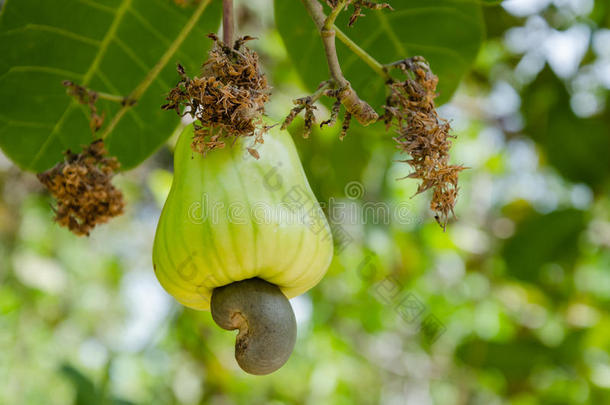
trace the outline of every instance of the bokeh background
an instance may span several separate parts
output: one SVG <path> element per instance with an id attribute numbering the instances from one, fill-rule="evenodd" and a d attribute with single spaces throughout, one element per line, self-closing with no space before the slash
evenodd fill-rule
<path id="1" fill-rule="evenodd" d="M 0 154 L 0 404 L 402 404 L 417 405 L 508 404 L 610 404 L 610 141 L 610 3 L 604 0 L 510 0 L 484 8 L 487 36 L 475 65 L 450 103 L 441 106 L 441 116 L 451 120 L 456 136 L 451 161 L 470 167 L 462 175 L 456 217 L 443 233 L 427 208 L 430 194 L 412 197 L 418 185 L 412 180 L 396 180 L 409 172 L 383 127 L 355 128 L 340 142 L 337 129 L 316 130 L 308 140 L 300 138 L 301 120 L 290 127 L 314 192 L 326 208 L 336 207 L 331 220 L 341 242 L 327 276 L 314 290 L 292 300 L 300 329 L 294 354 L 282 369 L 267 377 L 248 376 L 239 369 L 233 358 L 233 333 L 216 328 L 209 313 L 190 310 L 178 305 L 157 283 L 151 265 L 151 250 L 156 223 L 172 178 L 172 140 L 138 168 L 118 175 L 114 182 L 126 193 L 128 213 L 80 239 L 53 224 L 52 201 L 32 174 L 21 172 Z M 278 120 L 288 113 L 293 98 L 307 94 L 275 29 L 272 1 L 238 1 L 239 32 L 259 37 L 252 45 L 259 53 L 274 90 L 267 114 Z M 329 112 L 320 104 L 318 112 L 323 119 Z"/>

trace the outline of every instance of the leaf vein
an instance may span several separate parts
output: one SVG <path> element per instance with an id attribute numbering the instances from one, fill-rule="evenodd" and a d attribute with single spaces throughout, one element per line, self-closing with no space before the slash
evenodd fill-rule
<path id="1" fill-rule="evenodd" d="M 101 42 L 93 38 L 87 37 L 70 31 L 60 28 L 44 24 L 26 24 L 24 26 L 10 30 L 5 31 L 3 35 L 11 34 L 19 32 L 30 31 L 37 31 L 48 32 L 52 33 L 68 38 L 76 40 L 80 42 L 94 46 L 99 46 Z"/>
<path id="2" fill-rule="evenodd" d="M 431 45 L 420 44 L 410 43 L 405 43 L 405 45 L 409 45 L 415 48 L 428 49 L 430 50 L 452 55 L 454 58 L 459 59 L 460 62 L 466 65 L 467 65 L 467 63 L 462 55 L 458 52 L 454 50 L 447 48 Z"/>
<path id="3" fill-rule="evenodd" d="M 165 44 L 169 44 L 169 42 L 164 34 L 162 33 L 155 27 L 143 16 L 137 10 L 133 8 L 129 8 L 130 14 L 135 18 L 146 28 L 154 35 Z"/>
<path id="4" fill-rule="evenodd" d="M 121 94 L 120 91 L 102 71 L 98 71 L 97 74 L 98 77 L 104 84 L 109 91 L 114 94 Z M 140 129 L 146 128 L 145 122 L 140 118 L 138 114 L 136 114 L 132 108 L 129 111 L 131 116 L 133 116 L 134 120 Z"/>
<path id="5" fill-rule="evenodd" d="M 170 42 L 165 35 L 154 26 L 138 11 L 132 7 L 129 10 L 132 16 L 138 20 L 143 26 L 165 45 L 169 45 Z M 196 65 L 197 63 L 193 61 L 193 59 L 183 54 L 184 59 L 186 60 L 191 64 Z"/>
<path id="6" fill-rule="evenodd" d="M 23 65 L 21 66 L 14 66 L 4 73 L 5 74 L 0 75 L 0 79 L 1 79 L 10 74 L 16 72 L 32 72 L 47 73 L 52 74 L 63 77 L 81 78 L 83 75 L 79 73 L 62 69 L 55 68 L 44 66 Z"/>
<path id="7" fill-rule="evenodd" d="M 161 57 L 155 66 L 151 69 L 146 77 L 134 90 L 129 97 L 135 100 L 139 99 L 155 80 L 166 65 L 173 56 L 189 34 L 194 29 L 196 24 L 209 4 L 211 0 L 204 0 L 200 2 L 197 8 L 178 35 L 166 51 Z M 112 120 L 103 133 L 101 138 L 105 138 L 116 126 L 122 117 L 130 107 L 124 105 L 114 116 Z"/>
<path id="8" fill-rule="evenodd" d="M 145 72 L 148 72 L 151 68 L 148 64 L 143 61 L 135 52 L 135 51 L 118 38 L 115 38 L 114 41 L 125 53 L 131 60 Z"/>
<path id="9" fill-rule="evenodd" d="M 124 0 L 118 8 L 114 19 L 110 25 L 99 47 L 99 50 L 86 73 L 81 84 L 85 86 L 87 85 L 93 76 L 106 52 L 108 47 L 116 33 L 121 21 L 132 1 L 133 0 Z M 41 146 L 39 150 L 30 163 L 28 167 L 33 168 L 42 157 L 51 142 L 55 138 L 62 127 L 65 120 L 69 115 L 75 104 L 75 100 L 71 100 L 54 127 L 46 141 Z"/>
<path id="10" fill-rule="evenodd" d="M 397 52 L 401 55 L 407 56 L 406 50 L 401 43 L 395 32 L 392 29 L 385 14 L 379 11 L 375 13 L 383 29 L 386 33 L 393 44 Z"/>
<path id="11" fill-rule="evenodd" d="M 376 31 L 363 42 L 360 45 L 362 48 L 368 51 L 368 48 L 378 39 L 382 32 L 383 31 Z M 347 71 L 352 64 L 356 62 L 359 58 L 355 53 L 351 52 L 351 54 L 350 58 L 346 60 L 342 67 L 344 71 Z"/>
<path id="12" fill-rule="evenodd" d="M 52 123 L 43 123 L 39 122 L 27 121 L 14 120 L 7 117 L 3 115 L 0 115 L 0 120 L 11 126 L 20 127 L 43 128 L 52 128 L 54 124 Z"/>
<path id="13" fill-rule="evenodd" d="M 95 8 L 99 10 L 109 12 L 107 13 L 115 14 L 116 10 L 113 8 L 90 0 L 75 0 L 82 4 L 86 5 L 90 7 Z"/>
<path id="14" fill-rule="evenodd" d="M 389 19 L 395 19 L 407 15 L 411 15 L 425 13 L 444 13 L 456 15 L 468 20 L 473 20 L 473 15 L 461 12 L 457 9 L 449 7 L 435 6 L 431 7 L 426 7 L 414 8 L 403 10 L 398 11 L 390 13 L 387 17 Z"/>

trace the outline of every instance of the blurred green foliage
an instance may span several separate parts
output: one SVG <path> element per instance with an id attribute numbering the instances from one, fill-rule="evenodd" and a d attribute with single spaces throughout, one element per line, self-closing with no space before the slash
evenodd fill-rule
<path id="1" fill-rule="evenodd" d="M 441 114 L 451 120 L 456 136 L 452 159 L 471 168 L 462 174 L 457 218 L 443 233 L 427 210 L 428 193 L 412 198 L 417 186 L 412 180 L 396 180 L 409 172 L 382 125 L 365 128 L 355 125 L 343 141 L 338 141 L 338 128 L 316 129 L 309 139 L 299 137 L 303 123 L 297 119 L 290 128 L 311 184 L 338 231 L 348 234 L 351 240 L 337 253 L 327 275 L 317 287 L 293 301 L 300 331 L 294 354 L 282 369 L 267 377 L 245 375 L 233 360 L 233 334 L 215 327 L 209 313 L 181 308 L 158 286 L 151 267 L 150 253 L 156 222 L 171 179 L 171 142 L 141 166 L 114 178 L 128 200 L 127 213 L 80 240 L 52 223 L 51 201 L 31 174 L 24 173 L 0 156 L 0 404 L 414 404 L 598 405 L 610 403 L 610 208 L 609 169 L 610 7 L 605 1 L 518 1 L 482 7 L 488 34 L 472 70 Z M 272 1 L 238 2 L 239 32 L 259 37 L 251 43 L 260 55 L 274 90 L 267 113 L 278 120 L 289 112 L 293 98 L 309 94 L 274 26 Z M 383 201 L 393 214 L 389 221 L 366 217 L 366 208 Z M 356 180 L 363 192 L 356 198 L 346 193 L 346 186 Z M 318 112 L 323 119 L 329 112 L 320 104 Z"/>

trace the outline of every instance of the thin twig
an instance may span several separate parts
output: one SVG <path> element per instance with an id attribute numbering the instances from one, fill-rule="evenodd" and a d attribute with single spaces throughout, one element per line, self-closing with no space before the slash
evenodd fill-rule
<path id="1" fill-rule="evenodd" d="M 336 51 L 335 42 L 335 37 L 334 22 L 338 14 L 345 4 L 345 1 L 341 1 L 328 17 L 324 14 L 322 6 L 317 0 L 302 0 L 309 14 L 318 28 L 320 32 L 325 50 L 328 65 L 331 77 L 341 88 L 348 84 L 341 70 Z"/>
<path id="2" fill-rule="evenodd" d="M 125 99 L 125 97 L 117 95 L 101 92 L 95 91 L 97 98 L 114 102 L 123 103 Z"/>
<path id="3" fill-rule="evenodd" d="M 342 31 L 338 27 L 334 27 L 337 38 L 344 44 L 374 71 L 386 81 L 390 79 L 389 75 L 382 64 L 357 44 L 353 41 Z"/>
<path id="4" fill-rule="evenodd" d="M 129 106 L 135 105 L 135 104 L 137 100 L 133 100 L 128 97 L 121 96 L 102 92 L 98 92 L 96 91 L 95 93 L 98 99 L 101 99 L 113 102 L 119 103 L 124 106 L 126 105 Z"/>
<path id="5" fill-rule="evenodd" d="M 234 34 L 234 19 L 233 4 L 233 0 L 223 0 L 223 41 L 227 46 L 232 47 Z"/>
<path id="6" fill-rule="evenodd" d="M 334 31 L 332 41 L 332 46 L 334 49 L 334 35 L 343 43 L 373 70 L 385 80 L 388 80 L 390 77 L 387 72 L 383 69 L 383 65 L 352 40 L 343 32 L 339 28 L 333 25 L 337 15 L 329 21 L 323 11 L 322 5 L 316 0 L 302 0 L 309 14 L 320 31 L 324 28 L 326 23 L 332 23 L 325 27 L 329 30 Z M 329 69 L 333 75 L 334 61 L 331 54 L 331 60 L 329 60 Z M 334 10 L 339 10 L 336 14 L 344 7 L 342 6 L 338 7 Z M 336 65 L 340 66 L 337 60 Z M 339 67 L 338 72 L 342 73 Z M 325 40 L 325 49 L 327 44 Z M 327 52 L 327 60 L 328 58 L 328 50 Z M 336 60 L 336 51 L 335 58 Z"/>
<path id="7" fill-rule="evenodd" d="M 320 84 L 317 90 L 312 95 L 294 100 L 295 107 L 291 110 L 289 115 L 285 119 L 282 125 L 281 129 L 287 128 L 297 115 L 304 109 L 306 109 L 306 115 L 310 114 L 309 115 L 310 119 L 310 124 L 308 129 L 306 124 L 306 129 L 311 130 L 311 118 L 312 110 L 316 108 L 314 104 L 317 100 L 335 85 L 334 81 L 331 79 Z M 307 138 L 307 132 L 303 135 Z"/>
<path id="8" fill-rule="evenodd" d="M 335 43 L 335 39 L 336 33 L 334 23 L 338 15 L 347 3 L 347 0 L 339 0 L 336 6 L 332 8 L 331 12 L 328 17 L 324 13 L 321 4 L 316 0 L 301 0 L 303 3 L 308 13 L 312 18 L 320 33 L 324 47 L 330 75 L 335 85 L 338 89 L 337 97 L 345 107 L 347 111 L 353 115 L 362 125 L 368 125 L 374 122 L 378 119 L 378 115 L 371 106 L 363 100 L 361 100 L 351 86 L 349 82 L 343 75 L 337 55 Z"/>
<path id="9" fill-rule="evenodd" d="M 334 27 L 334 23 L 339 14 L 343 9 L 346 6 L 347 0 L 339 0 L 336 5 L 331 11 L 324 23 L 323 30 L 330 31 L 332 31 Z"/>
<path id="10" fill-rule="evenodd" d="M 413 56 L 415 57 L 406 58 L 386 64 L 382 65 L 382 69 L 387 73 L 387 71 L 393 68 L 399 67 L 403 65 L 410 68 L 411 70 L 414 63 L 423 63 L 427 64 L 427 63 L 426 59 L 421 56 Z"/>
<path id="11" fill-rule="evenodd" d="M 332 81 L 329 80 L 322 83 L 320 85 L 316 91 L 310 96 L 309 97 L 309 102 L 312 103 L 316 102 L 326 91 L 330 89 L 333 85 Z"/>

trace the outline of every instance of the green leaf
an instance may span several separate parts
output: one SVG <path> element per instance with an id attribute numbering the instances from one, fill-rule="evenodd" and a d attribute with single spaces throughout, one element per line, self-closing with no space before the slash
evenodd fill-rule
<path id="1" fill-rule="evenodd" d="M 61 365 L 60 371 L 64 376 L 68 378 L 75 389 L 76 393 L 74 405 L 92 405 L 101 404 L 124 405 L 134 405 L 134 403 L 132 402 L 113 397 L 106 399 L 106 392 L 95 384 L 91 379 L 76 368 L 67 363 Z"/>
<path id="2" fill-rule="evenodd" d="M 532 366 L 561 365 L 571 364 L 579 361 L 579 350 L 582 346 L 582 333 L 577 332 L 569 334 L 560 345 L 552 349 L 546 346 L 532 336 L 525 332 L 508 343 L 489 342 L 478 339 L 474 339 L 459 346 L 456 352 L 456 357 L 466 364 L 477 369 L 493 369 L 500 370 L 504 376 L 512 381 L 519 381 L 528 377 L 532 371 Z"/>
<path id="3" fill-rule="evenodd" d="M 335 25 L 380 63 L 385 64 L 416 55 L 423 55 L 430 63 L 433 70 L 439 77 L 439 104 L 448 101 L 456 89 L 463 75 L 468 71 L 476 56 L 484 36 L 484 29 L 480 2 L 464 0 L 411 0 L 392 3 L 396 11 L 382 10 L 378 11 L 364 10 L 365 17 L 360 17 L 353 27 L 346 27 L 352 8 L 341 13 Z M 313 92 L 320 82 L 328 79 L 329 74 L 319 33 L 301 2 L 296 0 L 275 0 L 275 12 L 276 24 L 292 61 L 308 89 Z M 382 105 L 385 99 L 384 80 L 342 43 L 337 39 L 337 50 L 343 73 L 361 97 L 376 108 Z"/>
<path id="4" fill-rule="evenodd" d="M 219 1 L 203 1 L 194 7 L 180 7 L 170 0 L 7 0 L 0 16 L 0 99 L 0 148 L 22 169 L 39 172 L 47 169 L 62 159 L 62 152 L 68 149 L 79 152 L 81 145 L 91 143 L 92 137 L 88 123 L 89 111 L 66 94 L 62 81 L 70 80 L 96 91 L 125 96 L 133 94 L 139 96 L 137 106 L 128 107 L 102 100 L 98 101 L 98 109 L 107 115 L 100 134 L 107 134 L 106 144 L 111 155 L 117 156 L 125 169 L 138 165 L 166 140 L 178 123 L 178 117 L 160 109 L 166 94 L 177 79 L 175 64 L 180 61 L 190 72 L 196 72 L 212 42 L 205 35 L 218 29 L 220 18 Z"/>
<path id="5" fill-rule="evenodd" d="M 610 173 L 610 160 L 607 155 L 610 148 L 610 111 L 605 111 L 599 115 L 588 118 L 581 118 L 575 115 L 570 106 L 570 97 L 564 85 L 547 67 L 525 92 L 522 98 L 523 104 L 521 109 L 526 120 L 526 133 L 540 144 L 546 158 L 566 179 L 576 182 L 584 182 L 596 190 L 603 188 Z"/>
<path id="6" fill-rule="evenodd" d="M 68 364 L 62 364 L 60 371 L 70 380 L 76 391 L 76 396 L 74 405 L 91 405 L 100 404 L 101 400 L 99 393 L 93 382 L 85 375 L 77 369 Z"/>
<path id="7" fill-rule="evenodd" d="M 579 250 L 578 241 L 581 233 L 585 228 L 585 218 L 583 212 L 575 209 L 566 209 L 543 215 L 535 214 L 523 221 L 519 226 L 514 236 L 508 240 L 504 248 L 503 255 L 506 261 L 509 274 L 514 277 L 536 283 L 542 282 L 540 269 L 547 263 L 558 263 L 570 267 L 578 256 Z"/>

